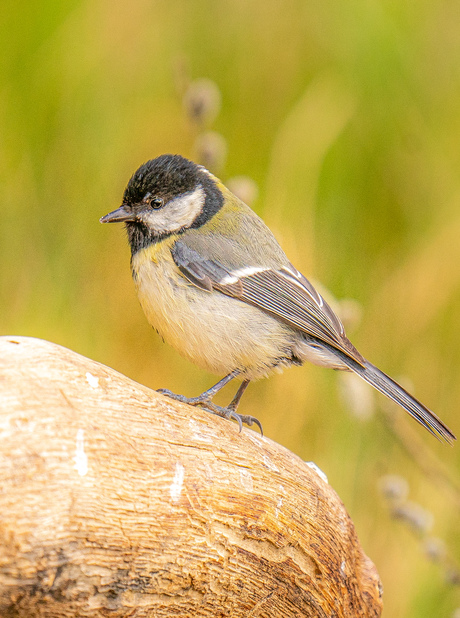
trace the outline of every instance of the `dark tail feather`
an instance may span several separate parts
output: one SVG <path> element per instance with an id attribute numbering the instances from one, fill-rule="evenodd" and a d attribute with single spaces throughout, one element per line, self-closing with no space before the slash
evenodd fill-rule
<path id="1" fill-rule="evenodd" d="M 354 372 L 380 392 L 385 395 L 398 404 L 404 409 L 417 421 L 422 425 L 432 434 L 438 438 L 443 438 L 447 443 L 452 444 L 456 437 L 444 423 L 431 411 L 411 395 L 400 385 L 372 364 L 366 361 L 364 367 L 341 352 L 340 356 L 344 363 Z"/>

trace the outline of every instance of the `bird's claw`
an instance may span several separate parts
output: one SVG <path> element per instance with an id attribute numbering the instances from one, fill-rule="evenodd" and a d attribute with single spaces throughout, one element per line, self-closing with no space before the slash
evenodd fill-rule
<path id="1" fill-rule="evenodd" d="M 255 417 L 247 415 L 243 416 L 240 416 L 242 423 L 247 424 L 245 425 L 252 426 L 253 424 L 257 425 L 260 431 L 261 436 L 263 436 L 264 435 L 262 425 L 260 421 Z"/>
<path id="2" fill-rule="evenodd" d="M 208 399 L 204 399 L 199 397 L 189 398 L 182 395 L 175 394 L 167 389 L 158 389 L 157 392 L 180 402 L 199 407 L 206 410 L 211 413 L 229 420 L 233 419 L 239 424 L 239 432 L 241 432 L 243 428 L 243 424 L 250 426 L 254 424 L 258 426 L 261 434 L 263 437 L 263 429 L 259 420 L 253 416 L 237 414 L 231 406 L 225 407 L 218 406 Z"/>

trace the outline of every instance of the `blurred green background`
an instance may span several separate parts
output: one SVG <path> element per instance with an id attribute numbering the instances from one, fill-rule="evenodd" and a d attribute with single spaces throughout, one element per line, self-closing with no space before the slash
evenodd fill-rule
<path id="1" fill-rule="evenodd" d="M 415 393 L 459 434 L 460 389 L 460 13 L 458 3 L 447 0 L 340 2 L 258 0 L 184 1 L 30 0 L 3 0 L 0 6 L 0 259 L 0 333 L 43 337 L 106 364 L 147 385 L 194 396 L 217 380 L 192 366 L 159 339 L 147 323 L 138 304 L 130 276 L 128 246 L 121 226 L 100 226 L 98 218 L 118 206 L 129 176 L 143 162 L 167 151 L 197 158 L 203 129 L 217 131 L 221 162 L 215 169 L 224 180 L 246 174 L 258 184 L 258 197 L 252 205 L 272 228 L 297 268 L 332 292 L 337 301 L 351 339 L 367 357 L 396 378 L 409 379 Z M 240 409 L 261 419 L 267 435 L 322 468 L 348 508 L 365 551 L 376 564 L 384 585 L 385 617 L 453 616 L 460 603 L 458 566 L 460 543 L 459 446 L 451 449 L 440 444 L 378 396 L 333 372 L 307 365 L 250 386 Z M 220 91 L 220 111 L 210 126 L 200 127 L 189 118 L 182 99 L 197 77 L 212 80 Z"/>

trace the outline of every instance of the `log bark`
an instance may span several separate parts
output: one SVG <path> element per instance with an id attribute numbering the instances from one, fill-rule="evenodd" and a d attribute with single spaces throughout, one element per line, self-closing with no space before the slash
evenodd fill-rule
<path id="1" fill-rule="evenodd" d="M 381 612 L 381 588 L 375 567 L 362 551 L 353 524 L 338 496 L 314 469 L 284 448 L 246 428 L 239 434 L 237 425 L 201 410 L 171 401 L 107 367 L 54 344 L 26 337 L 1 337 L 0 342 L 0 609 L 1 617 L 167 617 L 178 616 L 211 617 L 378 617 Z"/>

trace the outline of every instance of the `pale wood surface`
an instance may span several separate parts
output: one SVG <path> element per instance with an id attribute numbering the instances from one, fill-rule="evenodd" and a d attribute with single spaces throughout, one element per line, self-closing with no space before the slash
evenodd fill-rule
<path id="1" fill-rule="evenodd" d="M 1 337 L 0 346 L 0 616 L 31 617 L 109 616 L 152 617 L 301 617 L 381 616 L 381 599 L 378 572 L 362 550 L 351 521 L 336 493 L 313 469 L 284 448 L 246 428 L 239 435 L 237 425 L 215 417 L 204 411 L 175 403 L 107 367 L 52 343 L 24 337 Z"/>

